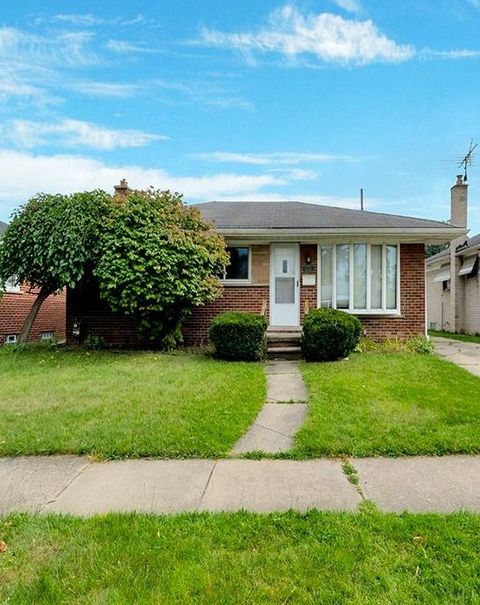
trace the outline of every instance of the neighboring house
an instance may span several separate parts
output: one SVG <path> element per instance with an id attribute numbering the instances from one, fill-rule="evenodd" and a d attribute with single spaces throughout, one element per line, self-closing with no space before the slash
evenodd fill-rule
<path id="1" fill-rule="evenodd" d="M 427 289 L 427 315 L 429 328 L 433 329 L 472 334 L 480 333 L 480 283 L 479 272 L 480 234 L 470 238 L 460 237 L 452 241 L 450 248 L 431 257 L 426 261 Z M 457 224 L 467 227 L 468 201 L 468 185 L 460 175 L 451 191 L 451 220 Z"/>
<path id="2" fill-rule="evenodd" d="M 226 310 L 241 310 L 264 314 L 267 318 L 272 331 L 299 331 L 305 314 L 310 309 L 318 307 L 334 307 L 359 316 L 367 336 L 377 339 L 425 334 L 425 242 L 445 242 L 465 235 L 464 228 L 436 221 L 296 202 L 210 202 L 196 205 L 202 215 L 226 240 L 231 261 L 225 276 L 223 294 L 219 299 L 196 309 L 183 326 L 186 344 L 201 344 L 206 342 L 209 323 L 214 316 Z M 73 324 L 82 326 L 83 335 L 96 333 L 115 345 L 134 345 L 139 343 L 134 326 L 126 318 L 110 312 L 93 286 L 83 286 L 67 293 L 67 338 L 72 341 Z"/>
<path id="3" fill-rule="evenodd" d="M 24 322 L 36 297 L 36 293 L 31 291 L 26 284 L 18 284 L 14 277 L 3 286 L 4 290 L 0 297 L 0 345 L 7 343 L 16 343 Z M 66 299 L 65 292 L 45 299 L 30 333 L 30 341 L 48 340 L 53 338 L 61 340 L 65 338 L 66 309 Z M 8 225 L 0 220 L 0 239 Z"/>

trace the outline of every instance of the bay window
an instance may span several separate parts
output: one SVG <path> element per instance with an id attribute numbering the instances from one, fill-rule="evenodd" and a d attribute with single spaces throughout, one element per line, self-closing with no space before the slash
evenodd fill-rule
<path id="1" fill-rule="evenodd" d="M 329 307 L 362 313 L 399 313 L 399 245 L 357 243 L 355 244 L 323 244 L 319 246 L 319 274 L 318 278 L 319 290 L 318 303 L 319 307 Z"/>

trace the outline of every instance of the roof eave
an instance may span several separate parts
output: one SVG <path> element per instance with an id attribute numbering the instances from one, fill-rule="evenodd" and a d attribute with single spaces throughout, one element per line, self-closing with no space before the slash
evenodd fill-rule
<path id="1" fill-rule="evenodd" d="M 449 226 L 443 227 L 417 227 L 401 228 L 397 227 L 363 228 L 311 228 L 307 229 L 275 228 L 266 229 L 224 228 L 217 228 L 218 233 L 227 238 L 264 240 L 296 240 L 301 239 L 306 240 L 325 239 L 340 236 L 357 237 L 380 238 L 385 237 L 394 238 L 401 242 L 421 242 L 430 243 L 449 242 L 467 233 L 467 229 Z"/>

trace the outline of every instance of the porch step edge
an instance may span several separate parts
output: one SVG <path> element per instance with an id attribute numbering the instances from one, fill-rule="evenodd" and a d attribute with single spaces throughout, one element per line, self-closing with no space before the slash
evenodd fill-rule
<path id="1" fill-rule="evenodd" d="M 300 332 L 271 332 L 267 334 L 267 339 L 272 341 L 277 340 L 300 340 L 302 333 Z"/>
<path id="2" fill-rule="evenodd" d="M 293 346 L 285 346 L 283 347 L 269 347 L 267 350 L 267 357 L 270 359 L 301 359 L 301 348 Z"/>
<path id="3" fill-rule="evenodd" d="M 283 353 L 300 353 L 301 351 L 301 347 L 269 347 L 267 350 L 268 353 L 276 354 Z"/>

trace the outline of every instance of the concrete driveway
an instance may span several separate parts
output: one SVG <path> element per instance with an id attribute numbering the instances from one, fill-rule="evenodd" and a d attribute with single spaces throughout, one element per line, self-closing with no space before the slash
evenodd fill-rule
<path id="1" fill-rule="evenodd" d="M 448 360 L 465 369 L 476 376 L 480 378 L 480 344 L 465 342 L 448 338 L 436 337 L 432 337 L 435 349 L 437 355 Z"/>

